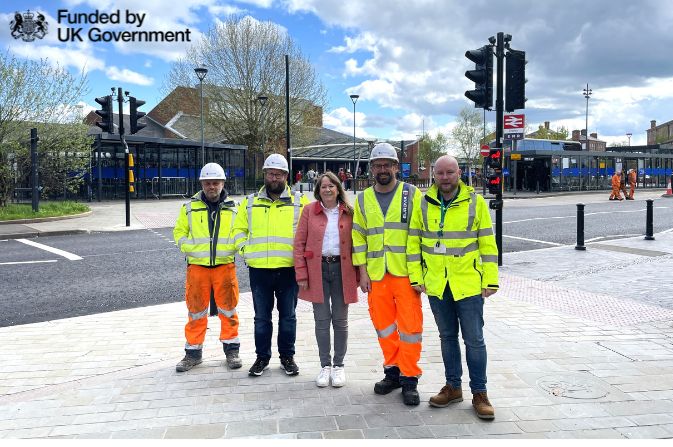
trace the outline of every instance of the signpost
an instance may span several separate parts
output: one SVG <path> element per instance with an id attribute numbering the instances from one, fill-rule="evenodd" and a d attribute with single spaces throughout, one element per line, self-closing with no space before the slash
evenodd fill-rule
<path id="1" fill-rule="evenodd" d="M 503 125 L 504 131 L 504 138 L 511 140 L 519 140 L 524 138 L 525 118 L 525 114 L 506 114 L 504 117 L 504 121 Z"/>
<path id="2" fill-rule="evenodd" d="M 490 146 L 486 144 L 485 144 L 481 146 L 480 151 L 480 155 L 483 157 L 487 157 L 489 154 L 490 150 Z"/>

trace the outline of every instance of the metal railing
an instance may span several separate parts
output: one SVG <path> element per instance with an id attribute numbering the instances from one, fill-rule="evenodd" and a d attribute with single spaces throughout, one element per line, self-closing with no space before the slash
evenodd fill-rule
<path id="1" fill-rule="evenodd" d="M 153 177 L 151 183 L 151 194 L 156 198 L 167 196 L 177 196 L 188 197 L 188 179 L 185 177 Z M 161 183 L 158 181 L 161 180 Z"/>

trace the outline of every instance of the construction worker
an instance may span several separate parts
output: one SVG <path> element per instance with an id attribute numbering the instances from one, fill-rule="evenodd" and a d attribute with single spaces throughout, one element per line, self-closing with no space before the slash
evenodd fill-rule
<path id="1" fill-rule="evenodd" d="M 625 198 L 628 200 L 634 200 L 634 194 L 636 186 L 636 173 L 635 169 L 630 169 L 628 172 L 629 196 Z"/>
<path id="2" fill-rule="evenodd" d="M 621 171 L 616 171 L 612 178 L 611 182 L 612 190 L 609 200 L 619 200 L 619 201 L 623 200 L 621 196 L 621 187 L 620 189 L 621 175 L 622 175 Z"/>
<path id="3" fill-rule="evenodd" d="M 417 385 L 422 372 L 418 365 L 421 353 L 422 325 L 423 320 L 420 293 L 413 289 L 408 277 L 406 248 L 408 233 L 421 230 L 409 228 L 413 209 L 420 205 L 421 193 L 415 186 L 396 180 L 399 166 L 396 150 L 389 143 L 379 143 L 372 149 L 369 161 L 371 170 L 376 183 L 357 195 L 354 207 L 353 232 L 353 265 L 359 266 L 361 290 L 368 293 L 369 311 L 384 358 L 383 364 L 385 377 L 374 385 L 375 394 L 387 394 L 401 386 L 404 404 L 417 406 L 420 401 Z"/>
<path id="4" fill-rule="evenodd" d="M 243 365 L 239 356 L 238 319 L 236 311 L 239 295 L 234 259 L 235 249 L 230 235 L 237 210 L 234 201 L 227 201 L 227 193 L 223 186 L 226 178 L 223 168 L 218 163 L 208 163 L 202 168 L 199 179 L 203 189 L 182 205 L 173 233 L 175 242 L 186 257 L 187 262 L 186 287 L 185 297 L 188 310 L 188 322 L 185 327 L 186 343 L 185 347 L 186 355 L 176 366 L 176 372 L 186 372 L 202 362 L 202 349 L 208 322 L 208 307 L 212 295 L 216 304 L 220 323 L 220 337 L 226 357 L 226 365 L 232 369 L 238 369 Z"/>
<path id="5" fill-rule="evenodd" d="M 435 162 L 434 183 L 423 197 L 420 206 L 412 216 L 412 227 L 420 227 L 422 232 L 409 234 L 408 241 L 410 283 L 418 290 L 426 293 L 439 331 L 446 383 L 438 394 L 430 398 L 430 406 L 445 407 L 454 402 L 462 401 L 461 379 L 462 375 L 461 354 L 458 338 L 459 328 L 465 344 L 466 358 L 470 380 L 469 385 L 473 395 L 472 404 L 479 418 L 494 419 L 494 410 L 487 396 L 486 381 L 487 354 L 483 334 L 483 312 L 484 300 L 498 291 L 498 253 L 488 206 L 482 196 L 476 194 L 474 189 L 460 180 L 461 172 L 454 157 L 445 154 Z"/>
<path id="6" fill-rule="evenodd" d="M 297 225 L 303 208 L 310 201 L 301 192 L 292 193 L 287 183 L 289 171 L 287 160 L 281 154 L 271 154 L 263 163 L 264 185 L 257 193 L 248 195 L 240 204 L 233 231 L 234 242 L 248 266 L 255 315 L 254 320 L 254 333 L 257 359 L 249 370 L 249 376 L 261 376 L 268 367 L 271 356 L 271 344 L 273 332 L 272 313 L 274 306 L 274 295 L 279 316 L 277 346 L 280 357 L 281 367 L 287 375 L 294 376 L 300 372 L 294 360 L 296 332 L 296 310 L 298 291 L 298 285 L 295 278 L 293 244 Z"/>

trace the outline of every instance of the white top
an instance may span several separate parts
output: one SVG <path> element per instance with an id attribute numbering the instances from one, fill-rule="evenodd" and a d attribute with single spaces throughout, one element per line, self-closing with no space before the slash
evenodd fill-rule
<path id="1" fill-rule="evenodd" d="M 322 256 L 338 256 L 340 253 L 340 249 L 339 245 L 340 241 L 338 224 L 339 214 L 339 209 L 338 205 L 331 209 L 326 208 L 320 201 L 320 203 L 328 219 L 328 223 L 325 230 L 322 247 Z"/>

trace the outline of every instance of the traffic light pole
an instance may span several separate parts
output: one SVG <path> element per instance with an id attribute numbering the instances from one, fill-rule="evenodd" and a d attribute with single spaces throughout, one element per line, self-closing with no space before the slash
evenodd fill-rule
<path id="1" fill-rule="evenodd" d="M 120 139 L 125 149 L 125 220 L 125 224 L 128 228 L 130 225 L 130 179 L 129 168 L 130 170 L 129 161 L 129 149 L 124 136 L 123 103 L 124 101 L 121 87 L 118 88 L 117 96 L 119 115 L 119 131 Z"/>
<path id="2" fill-rule="evenodd" d="M 497 67 L 496 106 L 496 147 L 503 149 L 504 103 L 503 99 L 504 87 L 503 83 L 504 63 L 504 33 L 500 31 L 497 35 L 496 50 Z M 498 266 L 502 266 L 502 243 L 503 197 L 502 190 L 504 186 L 504 178 L 502 173 L 504 157 L 500 156 L 500 188 L 495 200 L 495 214 L 496 218 L 495 227 L 495 235 L 498 252 Z"/>

